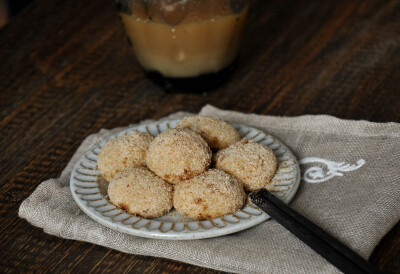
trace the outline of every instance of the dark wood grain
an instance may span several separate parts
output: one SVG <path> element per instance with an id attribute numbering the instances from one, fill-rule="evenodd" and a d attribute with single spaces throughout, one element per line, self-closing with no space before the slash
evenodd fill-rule
<path id="1" fill-rule="evenodd" d="M 337 0 L 319 1 L 315 0 L 305 1 L 286 0 L 257 1 L 250 16 L 238 67 L 229 80 L 217 90 L 201 94 L 168 94 L 147 80 L 135 60 L 115 11 L 110 0 L 81 0 L 61 1 L 37 0 L 0 30 L 0 213 L 1 219 L 0 272 L 121 272 L 125 271 L 162 273 L 175 271 L 209 273 L 215 271 L 170 260 L 125 254 L 90 244 L 56 238 L 18 218 L 17 213 L 20 203 L 45 179 L 58 176 L 85 136 L 101 129 L 123 126 L 149 118 L 156 119 L 179 110 L 196 112 L 207 103 L 226 109 L 272 115 L 328 114 L 347 119 L 362 119 L 379 122 L 400 121 L 400 1 Z M 396 273 L 400 268 L 400 227 L 398 223 L 381 242 L 372 255 L 370 261 L 386 273 Z"/>

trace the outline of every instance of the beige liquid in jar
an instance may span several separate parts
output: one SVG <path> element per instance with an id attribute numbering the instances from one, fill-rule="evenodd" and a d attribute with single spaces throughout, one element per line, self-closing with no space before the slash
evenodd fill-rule
<path id="1" fill-rule="evenodd" d="M 164 23 L 147 20 L 123 13 L 120 14 L 128 35 L 132 43 L 136 57 L 140 64 L 148 71 L 157 71 L 167 77 L 195 77 L 204 74 L 217 72 L 223 69 L 232 63 L 236 57 L 240 46 L 240 40 L 248 10 L 247 6 L 238 14 L 231 14 L 213 18 L 187 23 L 183 23 L 173 26 Z"/>

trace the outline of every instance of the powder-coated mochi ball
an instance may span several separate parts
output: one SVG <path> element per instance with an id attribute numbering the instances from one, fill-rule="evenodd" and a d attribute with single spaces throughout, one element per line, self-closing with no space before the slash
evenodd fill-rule
<path id="1" fill-rule="evenodd" d="M 128 213 L 146 218 L 152 218 L 162 216 L 172 209 L 172 199 L 173 187 L 154 174 L 144 167 L 131 167 L 118 173 L 112 178 L 108 188 L 108 195 L 111 202 L 115 205 Z"/>
<path id="2" fill-rule="evenodd" d="M 183 214 L 193 219 L 198 220 L 212 219 L 236 212 L 238 210 L 243 206 L 246 200 L 246 195 L 240 182 L 232 176 L 221 170 L 215 169 L 210 169 L 200 175 L 186 181 L 184 181 L 175 185 L 174 196 L 174 207 Z"/>
<path id="3" fill-rule="evenodd" d="M 113 176 L 120 171 L 129 167 L 136 166 L 144 166 L 148 148 L 154 137 L 148 133 L 135 132 L 135 133 L 114 138 L 108 141 L 101 149 L 100 153 L 99 153 L 97 162 L 99 171 L 106 180 L 110 181 Z"/>
<path id="4" fill-rule="evenodd" d="M 226 122 L 216 117 L 195 116 L 193 117 L 185 117 L 182 121 L 178 123 L 177 128 L 187 128 L 192 130 L 201 135 L 212 149 L 219 150 L 227 147 L 235 143 L 240 140 L 240 136 L 236 129 Z"/>
<path id="5" fill-rule="evenodd" d="M 202 137 L 193 131 L 186 129 L 170 129 L 158 135 L 150 145 L 147 155 L 146 162 L 149 169 L 166 181 L 174 184 L 193 177 L 205 171 L 209 166 L 211 162 L 211 151 L 209 147 Z"/>
<path id="6" fill-rule="evenodd" d="M 251 191 L 263 188 L 272 180 L 277 168 L 277 160 L 272 150 L 265 146 L 245 138 L 240 141 L 232 145 L 225 149 L 219 151 L 214 155 L 213 160 L 214 166 L 219 169 L 221 169 L 234 176 L 238 179 L 243 182 L 245 191 Z"/>

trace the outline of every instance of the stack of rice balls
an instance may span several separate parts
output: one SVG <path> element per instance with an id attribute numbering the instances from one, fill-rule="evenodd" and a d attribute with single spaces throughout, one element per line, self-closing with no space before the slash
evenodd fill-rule
<path id="1" fill-rule="evenodd" d="M 270 182 L 277 169 L 277 159 L 269 148 L 246 138 L 240 139 L 239 133 L 230 125 L 219 118 L 199 116 L 185 118 L 177 124 L 176 128 L 167 130 L 155 137 L 148 133 L 136 132 L 132 134 L 111 139 L 102 148 L 98 156 L 98 168 L 102 176 L 109 182 L 108 193 L 110 202 L 128 213 L 146 218 L 152 218 L 162 216 L 174 208 L 185 216 L 197 220 L 207 220 L 233 213 L 243 207 L 247 200 L 246 191 L 251 191 L 263 188 Z"/>

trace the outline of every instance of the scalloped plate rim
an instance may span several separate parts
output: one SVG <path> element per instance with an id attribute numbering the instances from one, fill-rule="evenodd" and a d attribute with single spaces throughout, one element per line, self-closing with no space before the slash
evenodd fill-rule
<path id="1" fill-rule="evenodd" d="M 145 227 L 148 223 L 140 228 L 135 228 L 119 222 L 111 221 L 109 217 L 99 216 L 99 213 L 95 212 L 93 207 L 88 205 L 88 202 L 82 199 L 76 190 L 80 188 L 75 185 L 76 179 L 74 178 L 77 174 L 77 170 L 87 154 L 101 144 L 108 140 L 116 137 L 130 131 L 138 130 L 138 128 L 154 125 L 158 126 L 167 123 L 177 123 L 182 119 L 170 119 L 166 120 L 161 120 L 126 128 L 113 134 L 91 146 L 76 162 L 72 170 L 70 180 L 70 189 L 73 197 L 77 205 L 84 213 L 95 221 L 111 229 L 132 235 L 146 238 L 176 240 L 185 240 L 200 239 L 216 237 L 225 235 L 241 231 L 259 224 L 271 218 L 263 212 L 253 218 L 241 220 L 237 223 L 231 223 L 227 226 L 221 227 L 214 226 L 208 229 L 200 228 L 200 231 L 171 231 L 163 232 L 159 230 L 149 230 Z M 242 124 L 237 124 L 231 123 L 235 128 L 244 127 L 253 130 L 258 131 L 274 139 L 281 146 L 286 149 L 289 154 L 295 162 L 295 168 L 294 172 L 296 177 L 288 197 L 283 201 L 288 204 L 295 195 L 300 184 L 300 170 L 298 162 L 295 156 L 288 147 L 279 140 L 268 133 L 253 127 Z M 150 219 L 140 218 L 151 222 L 155 219 Z M 248 208 L 248 205 L 243 208 L 244 209 Z"/>

